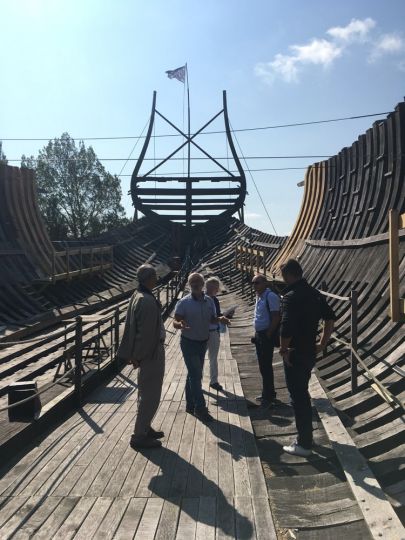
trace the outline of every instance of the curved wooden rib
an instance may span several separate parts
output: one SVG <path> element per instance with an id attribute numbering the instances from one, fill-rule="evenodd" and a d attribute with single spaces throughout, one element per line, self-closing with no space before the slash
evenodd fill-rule
<path id="1" fill-rule="evenodd" d="M 306 239 L 310 237 L 315 227 L 324 201 L 325 189 L 325 178 L 327 173 L 328 165 L 326 161 L 309 166 L 306 172 L 304 186 L 304 194 L 299 214 L 292 232 L 283 248 L 274 261 L 272 267 L 272 273 L 278 274 L 280 265 L 287 259 L 291 257 L 298 257 L 303 247 L 302 243 Z"/>

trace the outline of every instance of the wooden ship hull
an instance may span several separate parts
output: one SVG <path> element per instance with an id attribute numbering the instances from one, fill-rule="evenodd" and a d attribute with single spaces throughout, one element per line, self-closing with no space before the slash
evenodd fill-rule
<path id="1" fill-rule="evenodd" d="M 254 296 L 250 282 L 252 271 L 261 270 L 279 287 L 279 265 L 289 257 L 298 258 L 310 283 L 324 292 L 338 315 L 335 336 L 323 357 L 317 363 L 311 387 L 313 401 L 315 436 L 321 450 L 310 461 L 281 455 L 280 446 L 295 432 L 280 362 L 275 366 L 277 391 L 286 405 L 272 417 L 253 408 L 243 409 L 242 420 L 250 421 L 264 475 L 274 528 L 269 538 L 371 538 L 405 538 L 403 526 L 405 522 L 405 329 L 404 322 L 405 270 L 404 214 L 405 210 L 405 104 L 401 102 L 385 120 L 378 121 L 350 147 L 329 159 L 310 166 L 306 172 L 302 206 L 290 237 L 276 237 L 243 224 L 243 208 L 246 186 L 243 170 L 239 168 L 232 208 L 224 208 L 224 203 L 200 203 L 191 177 L 176 179 L 186 184 L 177 203 L 164 187 L 156 189 L 157 202 L 145 202 L 153 193 L 145 190 L 140 170 L 148 139 L 133 174 L 131 190 L 136 210 L 144 214 L 128 226 L 88 242 L 62 249 L 50 241 L 36 205 L 35 181 L 31 171 L 0 165 L 0 408 L 5 407 L 10 383 L 38 379 L 45 391 L 41 396 L 43 405 L 52 404 L 37 422 L 10 424 L 5 411 L 0 412 L 3 432 L 0 448 L 10 463 L 3 466 L 4 479 L 0 494 L 5 516 L 14 492 L 21 496 L 21 515 L 31 523 L 24 497 L 43 493 L 40 483 L 30 482 L 28 465 L 20 465 L 24 475 L 21 487 L 14 468 L 22 457 L 15 458 L 16 451 L 55 424 L 55 415 L 64 415 L 82 402 L 89 391 L 124 368 L 114 364 L 114 350 L 124 319 L 127 302 L 136 285 L 136 268 L 145 261 L 156 265 L 160 280 L 157 292 L 168 317 L 185 284 L 187 273 L 193 268 L 221 279 L 223 306 L 239 305 L 227 344 L 234 377 L 246 401 L 251 403 L 261 386 L 250 333 Z M 51 386 L 57 373 L 68 372 L 77 354 L 77 316 L 81 316 L 82 348 L 93 362 L 83 376 L 83 394 L 77 395 L 77 380 L 65 379 L 65 386 Z M 231 401 L 236 409 L 224 409 L 229 423 L 230 444 L 246 444 L 232 440 L 232 427 L 239 401 Z M 200 220 L 192 204 L 217 210 L 215 216 Z M 255 530 L 239 537 L 260 538 L 260 522 L 256 515 Z M 237 537 L 237 518 L 232 529 L 221 528 L 231 537 Z M 149 132 L 150 139 L 156 107 L 155 97 Z M 159 215 L 166 206 L 173 207 L 170 214 Z M 181 265 L 174 270 L 173 257 L 181 259 Z M 228 141 L 234 149 L 228 124 Z M 161 531 L 158 519 L 153 530 Z M 252 494 L 252 517 L 256 513 Z M 235 465 L 234 474 L 243 474 Z"/>

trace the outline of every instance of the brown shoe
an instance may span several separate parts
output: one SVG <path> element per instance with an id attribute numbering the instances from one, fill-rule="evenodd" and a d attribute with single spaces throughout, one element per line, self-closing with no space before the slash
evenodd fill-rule
<path id="1" fill-rule="evenodd" d="M 161 441 L 158 440 L 148 436 L 145 436 L 141 437 L 132 437 L 130 441 L 130 447 L 136 450 L 141 449 L 156 448 L 160 448 L 162 445 Z"/>

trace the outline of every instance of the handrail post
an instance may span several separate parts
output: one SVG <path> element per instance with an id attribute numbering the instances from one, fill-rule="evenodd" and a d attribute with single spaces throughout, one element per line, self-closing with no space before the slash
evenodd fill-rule
<path id="1" fill-rule="evenodd" d="M 55 248 L 52 253 L 52 281 L 53 285 L 55 283 L 56 267 L 56 255 Z"/>
<path id="2" fill-rule="evenodd" d="M 83 324 L 82 317 L 78 316 L 76 319 L 75 347 L 75 393 L 77 405 L 81 408 L 82 402 L 82 346 Z"/>
<path id="3" fill-rule="evenodd" d="M 351 384 L 352 394 L 356 393 L 358 389 L 358 380 L 357 359 L 353 351 L 357 352 L 358 340 L 358 294 L 357 290 L 352 289 L 350 293 L 351 315 Z"/>
<path id="4" fill-rule="evenodd" d="M 119 362 L 117 354 L 118 353 L 119 339 L 119 323 L 120 325 L 119 316 L 119 308 L 116 308 L 114 316 L 114 355 L 116 360 L 117 370 L 118 372 L 119 366 Z"/>
<path id="5" fill-rule="evenodd" d="M 70 277 L 70 251 L 68 247 L 67 247 L 65 252 L 66 254 L 66 264 L 67 278 L 69 281 Z"/>

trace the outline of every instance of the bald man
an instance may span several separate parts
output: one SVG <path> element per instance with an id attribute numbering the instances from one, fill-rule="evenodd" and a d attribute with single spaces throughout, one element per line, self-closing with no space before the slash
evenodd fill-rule
<path id="1" fill-rule="evenodd" d="M 150 265 L 145 264 L 139 267 L 137 274 L 139 285 L 129 302 L 123 335 L 117 355 L 133 365 L 134 369 L 139 369 L 138 378 L 138 411 L 134 431 L 129 445 L 134 449 L 145 448 L 157 448 L 161 446 L 160 438 L 164 436 L 163 431 L 156 431 L 150 426 L 159 405 L 165 367 L 165 352 L 164 348 L 165 330 L 161 315 L 161 306 L 152 293 L 157 283 L 157 277 L 155 269 Z"/>

